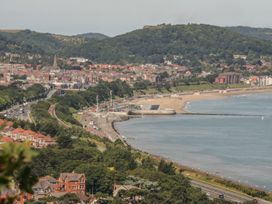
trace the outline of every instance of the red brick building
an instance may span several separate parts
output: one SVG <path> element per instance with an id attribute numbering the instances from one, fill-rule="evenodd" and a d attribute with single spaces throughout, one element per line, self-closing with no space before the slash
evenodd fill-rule
<path id="1" fill-rule="evenodd" d="M 84 174 L 72 173 L 61 173 L 59 179 L 59 190 L 62 191 L 66 192 L 75 193 L 85 194 L 86 188 L 86 178 Z"/>
<path id="2" fill-rule="evenodd" d="M 61 173 L 59 179 L 56 179 L 50 176 L 46 176 L 39 179 L 38 183 L 33 186 L 33 190 L 36 198 L 44 197 L 56 193 L 74 193 L 78 195 L 85 195 L 86 189 L 86 178 L 84 174 L 72 173 Z"/>

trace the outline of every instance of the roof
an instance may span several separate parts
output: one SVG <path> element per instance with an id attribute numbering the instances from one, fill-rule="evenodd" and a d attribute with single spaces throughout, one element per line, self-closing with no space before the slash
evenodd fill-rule
<path id="1" fill-rule="evenodd" d="M 58 180 L 50 176 L 46 176 L 42 177 L 38 180 L 41 181 L 47 181 L 51 183 L 57 183 L 58 181 Z"/>
<path id="2" fill-rule="evenodd" d="M 33 188 L 34 189 L 44 189 L 51 188 L 51 183 L 45 180 L 39 180 L 39 182 L 34 185 Z"/>
<path id="3" fill-rule="evenodd" d="M 72 173 L 61 173 L 60 175 L 60 179 L 64 180 L 67 179 L 69 180 L 67 181 L 77 181 L 81 179 L 82 177 L 86 177 L 85 176 L 84 174 Z"/>
<path id="4" fill-rule="evenodd" d="M 12 138 L 8 137 L 2 137 L 1 139 L 0 137 L 0 142 L 14 142 L 14 140 Z"/>

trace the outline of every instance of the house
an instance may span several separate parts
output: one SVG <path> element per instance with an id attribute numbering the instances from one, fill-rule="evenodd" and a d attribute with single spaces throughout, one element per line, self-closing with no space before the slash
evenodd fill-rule
<path id="1" fill-rule="evenodd" d="M 33 187 L 34 194 L 37 196 L 47 195 L 52 193 L 58 190 L 59 188 L 59 184 L 58 180 L 50 176 L 44 176 L 46 177 L 39 178 L 38 184 L 37 182 Z"/>
<path id="2" fill-rule="evenodd" d="M 113 197 L 116 197 L 118 195 L 119 191 L 123 190 L 128 191 L 134 189 L 139 189 L 138 187 L 131 185 L 120 185 L 114 184 L 113 187 Z"/>
<path id="3" fill-rule="evenodd" d="M 63 191 L 71 193 L 76 193 L 85 194 L 86 188 L 86 178 L 84 174 L 80 174 L 72 172 L 73 173 L 61 173 L 58 182 L 59 180 L 59 191 Z"/>
<path id="4" fill-rule="evenodd" d="M 84 174 L 80 174 L 72 172 L 73 173 L 61 173 L 58 179 L 56 179 L 50 176 L 41 177 L 38 182 L 33 187 L 34 194 L 34 198 L 37 199 L 49 196 L 60 197 L 68 193 L 73 193 L 77 195 L 80 199 L 80 200 L 85 201 L 89 199 L 85 194 L 86 188 L 86 178 Z"/>
<path id="5" fill-rule="evenodd" d="M 15 142 L 14 141 L 12 138 L 8 137 L 1 137 L 0 135 L 0 144 L 9 143 Z"/>

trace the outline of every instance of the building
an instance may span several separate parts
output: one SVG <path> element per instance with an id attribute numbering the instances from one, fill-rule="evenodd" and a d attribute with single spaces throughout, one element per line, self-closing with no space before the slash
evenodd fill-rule
<path id="1" fill-rule="evenodd" d="M 46 177 L 39 178 L 39 179 L 38 183 L 33 186 L 33 190 L 36 197 L 36 198 L 48 195 L 59 190 L 59 184 L 58 180 L 50 176 L 44 176 Z"/>
<path id="2" fill-rule="evenodd" d="M 49 136 L 46 136 L 40 133 L 37 133 L 31 130 L 25 130 L 21 128 L 17 128 L 12 130 L 4 132 L 3 131 L 3 135 L 4 135 L 11 138 L 13 140 L 17 142 L 30 142 L 33 147 L 36 148 L 43 148 L 51 145 L 55 145 L 56 143 L 54 139 Z"/>
<path id="3" fill-rule="evenodd" d="M 231 72 L 229 73 L 223 73 L 219 74 L 217 78 L 215 79 L 215 83 L 222 84 L 236 84 L 240 83 L 242 78 L 242 74 L 240 73 L 235 73 Z"/>
<path id="4" fill-rule="evenodd" d="M 259 86 L 271 86 L 272 84 L 272 77 L 268 76 L 260 76 L 259 79 Z"/>
<path id="5" fill-rule="evenodd" d="M 8 143 L 12 143 L 15 142 L 12 138 L 8 137 L 1 137 L 0 135 L 0 144 Z"/>
<path id="6" fill-rule="evenodd" d="M 86 179 L 85 174 L 80 174 L 72 172 L 73 173 L 61 173 L 58 179 L 56 179 L 50 176 L 41 177 L 38 182 L 33 187 L 34 194 L 34 198 L 37 199 L 49 196 L 59 196 L 64 195 L 68 193 L 74 193 L 78 195 L 76 196 L 83 197 L 84 197 L 85 200 L 86 184 Z"/>
<path id="7" fill-rule="evenodd" d="M 84 174 L 72 173 L 61 173 L 58 182 L 59 180 L 59 189 L 60 191 L 64 191 L 70 193 L 76 193 L 85 194 L 86 188 L 86 178 Z"/>

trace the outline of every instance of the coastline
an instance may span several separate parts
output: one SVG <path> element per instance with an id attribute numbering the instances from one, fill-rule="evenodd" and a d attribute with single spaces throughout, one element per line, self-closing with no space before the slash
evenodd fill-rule
<path id="1" fill-rule="evenodd" d="M 272 92 L 272 87 L 265 87 L 263 88 L 257 88 L 235 89 L 231 89 L 226 92 L 222 92 L 218 90 L 215 90 L 206 92 L 184 93 L 162 96 L 154 98 L 155 97 L 143 98 L 138 98 L 130 102 L 137 104 L 142 105 L 154 104 L 159 105 L 163 108 L 170 108 L 176 110 L 178 114 L 188 113 L 186 110 L 186 106 L 188 102 L 199 100 L 214 100 L 219 99 L 230 96 L 237 95 L 264 93 Z M 162 159 L 166 160 L 168 162 L 172 162 L 177 170 L 188 172 L 184 175 L 191 179 L 193 178 L 188 175 L 191 174 L 201 175 L 201 177 L 205 178 L 208 183 L 209 179 L 218 181 L 213 184 L 215 184 L 224 187 L 239 191 L 240 193 L 246 193 L 238 190 L 237 188 L 241 187 L 247 189 L 252 189 L 258 191 L 264 191 L 270 194 L 271 192 L 267 191 L 264 189 L 254 187 L 251 185 L 239 182 L 235 180 L 227 179 L 222 179 L 220 176 L 208 173 L 204 171 L 180 164 L 181 163 L 174 162 L 170 159 L 166 158 L 162 155 L 154 155 L 149 153 L 133 147 L 137 151 L 139 151 L 146 155 L 150 156 L 158 161 Z M 112 121 L 111 125 L 114 132 L 118 134 L 122 141 L 129 145 L 124 136 L 121 135 L 115 127 L 115 121 Z M 225 185 L 226 182 L 229 185 Z M 121 120 L 117 122 L 122 122 Z M 236 188 L 231 186 L 236 186 Z"/>
<path id="2" fill-rule="evenodd" d="M 131 103 L 133 103 L 139 105 L 148 105 L 153 104 L 160 105 L 160 108 L 165 109 L 171 109 L 175 110 L 177 114 L 187 113 L 186 108 L 187 103 L 194 101 L 201 100 L 213 100 L 220 99 L 226 97 L 235 95 L 252 94 L 259 93 L 272 92 L 272 87 L 265 87 L 261 88 L 257 87 L 258 88 L 251 88 L 233 89 L 229 89 L 224 91 L 220 90 L 205 91 L 197 92 L 174 93 L 172 94 L 162 95 L 158 97 L 154 97 L 140 98 L 132 100 Z"/>

